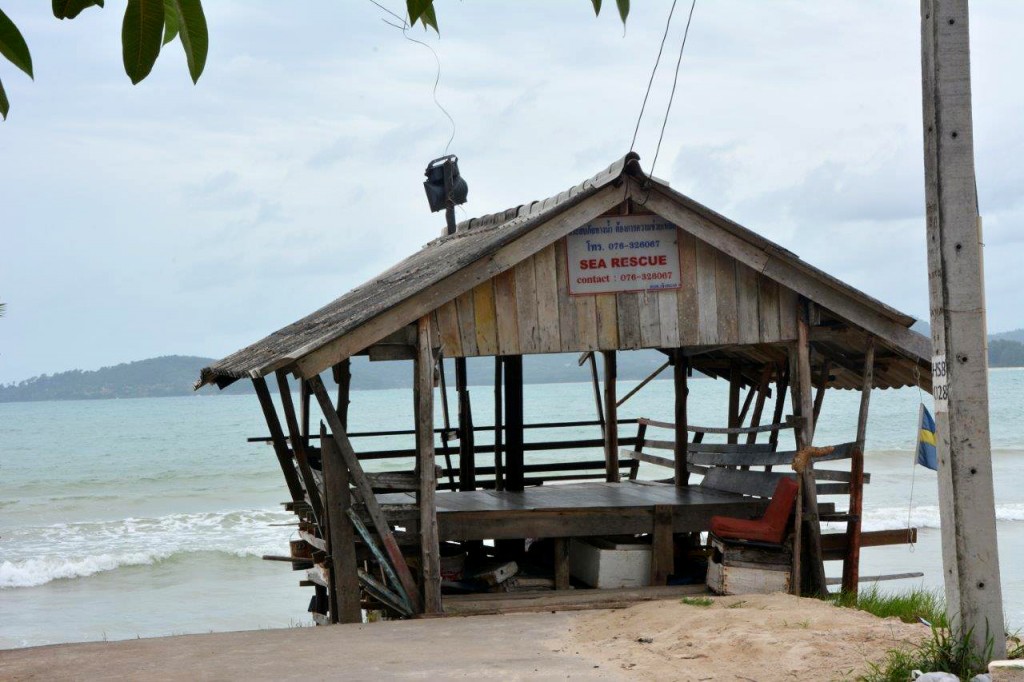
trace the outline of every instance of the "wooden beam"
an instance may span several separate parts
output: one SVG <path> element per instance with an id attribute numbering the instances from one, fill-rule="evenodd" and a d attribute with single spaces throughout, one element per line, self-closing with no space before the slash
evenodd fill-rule
<path id="1" fill-rule="evenodd" d="M 770 390 L 769 388 L 771 376 L 774 368 L 771 364 L 766 364 L 762 371 L 762 375 L 757 388 L 757 394 L 752 415 L 749 424 L 750 427 L 759 427 L 764 407 Z M 746 441 L 748 445 L 756 443 L 757 435 L 756 431 L 747 435 Z"/>
<path id="2" fill-rule="evenodd" d="M 674 355 L 673 371 L 674 387 L 674 441 L 675 445 L 674 454 L 674 482 L 676 486 L 687 486 L 689 481 L 688 458 L 687 401 L 688 397 L 688 360 L 681 350 L 675 350 Z"/>
<path id="3" fill-rule="evenodd" d="M 600 427 L 602 438 L 604 438 L 606 425 L 603 407 L 601 397 L 601 393 L 596 360 L 596 354 L 592 351 L 585 354 L 590 366 L 592 383 L 597 417 Z"/>
<path id="4" fill-rule="evenodd" d="M 570 587 L 570 567 L 569 562 L 570 542 L 570 538 L 554 538 L 553 542 L 555 590 L 568 590 Z"/>
<path id="5" fill-rule="evenodd" d="M 741 425 L 739 420 L 740 398 L 740 393 L 742 386 L 742 375 L 738 364 L 733 360 L 730 364 L 729 379 L 728 422 L 727 424 L 729 428 L 739 428 Z M 738 434 L 729 434 L 727 437 L 727 443 L 738 443 Z"/>
<path id="6" fill-rule="evenodd" d="M 494 427 L 493 431 L 494 447 L 495 489 L 500 491 L 504 489 L 503 441 L 504 436 L 503 417 L 503 360 L 502 356 L 495 356 L 494 361 Z"/>
<path id="7" fill-rule="evenodd" d="M 418 321 L 418 340 L 414 362 L 414 408 L 416 427 L 417 469 L 419 480 L 419 486 L 416 494 L 419 511 L 419 526 L 423 583 L 423 609 L 426 614 L 442 613 L 440 562 L 435 493 L 437 488 L 437 481 L 434 444 L 434 362 L 432 350 L 429 317 L 425 316 Z"/>
<path id="8" fill-rule="evenodd" d="M 939 500 L 946 599 L 949 616 L 961 633 L 969 633 L 973 654 L 997 659 L 1005 657 L 1004 623 L 991 450 L 982 226 L 978 210 L 974 158 L 968 1 L 964 0 L 923 0 L 921 6 L 922 82 L 928 264 L 931 320 L 933 385 L 938 458 Z"/>
<path id="9" fill-rule="evenodd" d="M 669 576 L 674 573 L 673 514 L 673 505 L 654 505 L 654 523 L 652 533 L 651 578 L 651 586 L 667 585 Z"/>
<path id="10" fill-rule="evenodd" d="M 300 475 L 314 515 L 318 522 L 323 521 L 323 506 L 317 484 L 308 461 L 307 451 L 299 429 L 298 422 L 293 403 L 287 373 L 282 371 L 276 373 L 280 396 L 286 419 L 291 447 L 295 457 Z"/>
<path id="11" fill-rule="evenodd" d="M 859 579 L 860 540 L 862 520 L 864 473 L 864 452 L 869 405 L 873 383 L 873 373 L 875 350 L 874 337 L 868 337 L 865 358 L 865 368 L 861 389 L 861 395 L 857 426 L 856 445 L 851 461 L 851 474 L 849 504 L 850 519 L 847 525 L 847 554 L 844 560 L 842 582 L 842 592 L 856 592 Z"/>
<path id="12" fill-rule="evenodd" d="M 505 490 L 521 493 L 524 487 L 524 458 L 523 391 L 522 356 L 505 356 L 504 360 L 505 370 L 505 393 L 506 457 Z"/>
<path id="13" fill-rule="evenodd" d="M 351 372 L 351 363 L 349 359 L 345 359 L 335 365 L 332 369 L 334 379 L 337 385 L 337 394 L 336 411 L 344 427 L 348 429 L 348 413 L 350 402 Z M 308 390 L 305 397 L 308 405 Z"/>
<path id="14" fill-rule="evenodd" d="M 261 377 L 254 377 L 252 381 L 269 429 L 272 444 L 293 501 L 305 501 L 304 492 L 301 484 L 283 433 L 277 412 L 269 392 L 265 379 Z"/>
<path id="15" fill-rule="evenodd" d="M 360 500 L 364 504 L 396 573 L 412 604 L 414 611 L 420 612 L 421 608 L 416 585 L 392 530 L 378 503 L 371 486 L 353 449 L 340 419 L 335 411 L 321 379 L 317 374 L 306 381 L 319 404 L 330 429 L 333 440 L 338 447 Z"/>
<path id="16" fill-rule="evenodd" d="M 613 349 L 608 351 L 602 351 L 604 362 L 604 412 L 606 421 L 605 426 L 605 446 L 606 478 L 607 482 L 618 482 L 620 478 L 618 463 L 618 435 L 616 389 L 617 378 L 616 359 L 616 353 Z"/>
<path id="17" fill-rule="evenodd" d="M 331 623 L 357 623 L 362 621 L 357 561 L 353 528 L 346 515 L 346 511 L 351 505 L 348 471 L 334 442 L 326 437 L 326 429 L 321 425 L 322 460 L 326 511 L 329 531 L 327 535 L 330 560 L 330 578 L 328 588 L 331 607 Z"/>
<path id="18" fill-rule="evenodd" d="M 337 338 L 319 340 L 297 350 L 293 356 L 281 359 L 259 371 L 265 373 L 284 365 L 293 365 L 300 376 L 308 378 L 371 345 L 399 328 L 409 324 L 479 284 L 505 271 L 621 202 L 624 193 L 622 188 L 610 185 L 603 188 L 590 198 L 553 215 L 526 233 L 443 279 L 424 288 L 418 293 L 395 304 L 350 332 Z"/>
<path id="19" fill-rule="evenodd" d="M 820 521 L 818 515 L 817 489 L 814 478 L 812 458 L 808 458 L 804 471 L 799 475 L 803 507 L 803 544 L 806 548 L 801 559 L 808 577 L 807 590 L 801 589 L 801 594 L 811 596 L 822 594 L 827 590 L 825 579 L 821 541 Z M 811 365 L 810 360 L 809 330 L 806 305 L 800 305 L 797 316 L 798 339 L 795 347 L 796 375 L 793 383 L 799 400 L 801 423 L 798 429 L 798 449 L 810 447 L 813 441 L 814 428 Z"/>
<path id="20" fill-rule="evenodd" d="M 466 358 L 454 358 L 458 404 L 459 456 L 459 491 L 471 491 L 475 489 L 475 444 L 471 402 L 468 387 L 467 362 Z"/>
<path id="21" fill-rule="evenodd" d="M 831 369 L 831 364 L 829 360 L 825 359 L 822 364 L 821 374 L 819 376 L 819 383 L 814 398 L 812 414 L 813 422 L 815 425 L 818 420 L 828 382 Z"/>

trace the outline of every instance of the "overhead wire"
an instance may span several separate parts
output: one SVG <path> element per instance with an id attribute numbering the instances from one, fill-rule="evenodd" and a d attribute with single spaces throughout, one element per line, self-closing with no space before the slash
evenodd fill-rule
<path id="1" fill-rule="evenodd" d="M 696 3 L 696 0 L 692 0 L 691 8 L 688 17 L 677 61 L 673 83 L 658 141 L 650 172 L 653 175 L 659 154 L 667 123 L 676 91 L 680 66 L 688 36 Z"/>
<path id="2" fill-rule="evenodd" d="M 636 124 L 630 148 L 630 153 L 634 149 L 641 121 L 644 114 L 653 83 L 660 61 L 676 6 L 678 0 L 673 0 L 666 23 L 662 39 L 659 48 L 654 66 L 652 70 L 647 88 Z"/>
<path id="3" fill-rule="evenodd" d="M 385 18 L 380 18 L 384 23 L 401 31 L 406 40 L 421 45 L 429 50 L 434 58 L 436 66 L 436 72 L 432 92 L 432 98 L 435 105 L 450 122 L 452 130 L 444 149 L 442 156 L 447 156 L 452 143 L 456 135 L 456 122 L 449 112 L 440 102 L 437 95 L 442 69 L 439 57 L 435 50 L 427 43 L 408 36 L 408 32 L 411 27 L 406 18 L 389 9 L 376 0 L 368 0 L 383 11 L 395 18 L 399 23 L 395 23 Z"/>

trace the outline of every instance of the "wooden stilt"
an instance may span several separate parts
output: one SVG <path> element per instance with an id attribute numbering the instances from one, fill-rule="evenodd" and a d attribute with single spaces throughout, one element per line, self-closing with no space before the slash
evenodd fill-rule
<path id="1" fill-rule="evenodd" d="M 326 514 L 329 520 L 328 549 L 330 560 L 330 575 L 328 591 L 330 602 L 332 623 L 354 623 L 361 622 L 360 594 L 353 528 L 346 518 L 346 513 L 351 504 L 348 471 L 334 442 L 327 437 L 326 428 L 322 426 L 320 431 Z"/>
<path id="2" fill-rule="evenodd" d="M 283 432 L 280 423 L 278 415 L 264 377 L 254 377 L 252 381 L 269 429 L 272 444 L 293 501 L 304 501 L 304 492 Z"/>
<path id="3" fill-rule="evenodd" d="M 522 356 L 508 356 L 504 358 L 505 372 L 505 403 L 506 457 L 505 490 L 519 492 L 524 488 L 524 454 L 523 445 L 524 441 Z"/>
<path id="4" fill-rule="evenodd" d="M 767 365 L 764 369 L 757 388 L 757 395 L 749 425 L 752 427 L 760 426 L 763 409 L 769 394 L 770 381 L 773 370 L 772 365 Z M 758 433 L 750 433 L 747 437 L 747 444 L 752 444 L 756 443 Z"/>
<path id="5" fill-rule="evenodd" d="M 495 477 L 495 490 L 504 490 L 503 443 L 504 439 L 503 416 L 503 395 L 502 391 L 503 377 L 503 360 L 502 356 L 496 356 L 495 361 L 494 386 L 494 455 Z"/>
<path id="6" fill-rule="evenodd" d="M 874 337 L 869 337 L 866 350 L 857 427 L 856 446 L 851 458 L 851 475 L 848 513 L 850 517 L 847 526 L 847 555 L 844 559 L 842 585 L 842 592 L 854 593 L 858 590 L 859 576 L 859 560 L 861 541 L 861 519 L 863 503 L 864 468 L 864 450 L 869 406 L 873 382 L 875 347 Z"/>
<path id="7" fill-rule="evenodd" d="M 435 497 L 437 485 L 435 463 L 434 434 L 434 384 L 433 379 L 434 361 L 432 353 L 429 317 L 422 317 L 417 324 L 417 350 L 414 362 L 414 386 L 418 483 L 417 498 L 423 580 L 423 613 L 433 614 L 442 612 L 439 544 Z"/>
<path id="8" fill-rule="evenodd" d="M 812 595 L 824 594 L 827 590 L 825 578 L 818 511 L 817 493 L 813 469 L 813 459 L 809 458 L 807 464 L 800 476 L 801 492 L 803 501 L 804 537 L 806 549 L 803 556 L 806 561 L 806 569 L 808 580 L 803 594 Z M 795 376 L 793 384 L 797 394 L 794 404 L 799 404 L 801 421 L 798 429 L 800 449 L 811 446 L 814 432 L 812 385 L 810 358 L 809 331 L 805 306 L 801 305 L 798 314 L 797 326 L 798 338 L 795 350 Z"/>
<path id="9" fill-rule="evenodd" d="M 813 421 L 816 425 L 818 421 L 829 379 L 831 368 L 831 364 L 829 360 L 825 359 L 822 364 L 822 368 L 819 377 L 819 384 L 814 398 L 813 409 Z"/>
<path id="10" fill-rule="evenodd" d="M 296 460 L 303 485 L 308 496 L 313 513 L 318 523 L 324 519 L 323 506 L 315 479 L 308 461 L 307 451 L 300 432 L 297 418 L 292 399 L 287 372 L 279 370 L 276 374 L 279 389 L 279 393 L 284 411 L 291 447 Z"/>
<path id="11" fill-rule="evenodd" d="M 310 444 L 310 428 L 311 424 L 310 407 L 310 394 L 308 386 L 305 381 L 300 380 L 300 412 L 299 416 L 300 422 L 300 432 L 304 445 L 308 448 Z"/>
<path id="12" fill-rule="evenodd" d="M 620 479 L 618 463 L 618 437 L 616 387 L 617 378 L 616 359 L 616 351 L 603 351 L 604 365 L 604 385 L 605 445 L 606 481 L 617 483 Z"/>
<path id="13" fill-rule="evenodd" d="M 567 590 L 570 586 L 570 571 L 569 562 L 570 538 L 555 538 L 553 541 L 554 565 L 554 578 L 556 590 Z"/>
<path id="14" fill-rule="evenodd" d="M 676 486 L 686 486 L 689 480 L 688 459 L 688 450 L 689 438 L 687 428 L 688 370 L 688 360 L 681 350 L 677 349 L 674 353 L 673 375 L 674 383 L 674 422 L 675 426 L 674 445 L 674 481 Z"/>
<path id="15" fill-rule="evenodd" d="M 451 428 L 449 412 L 445 370 L 443 356 L 439 356 L 437 363 L 438 374 L 442 408 L 443 424 L 443 429 L 441 435 L 442 448 L 445 461 L 445 466 L 448 473 L 449 490 L 457 490 L 457 486 L 453 470 L 449 440 L 451 432 Z"/>
<path id="16" fill-rule="evenodd" d="M 674 571 L 674 554 L 672 526 L 673 522 L 673 507 L 669 505 L 654 505 L 654 522 L 652 538 L 651 585 L 666 585 L 669 577 Z"/>
<path id="17" fill-rule="evenodd" d="M 393 532 L 376 499 L 371 486 L 353 449 L 345 431 L 319 376 L 315 375 L 305 382 L 317 399 L 330 428 L 332 437 L 338 447 L 360 500 L 364 504 L 396 573 L 411 601 L 415 612 L 422 611 L 415 582 L 394 536 Z"/>
<path id="18" fill-rule="evenodd" d="M 347 430 L 348 426 L 348 413 L 350 402 L 351 370 L 350 359 L 346 359 L 333 366 L 332 370 L 334 379 L 337 384 L 337 395 L 336 410 L 343 425 Z M 305 399 L 307 404 L 306 411 L 308 415 L 308 391 Z"/>
<path id="19" fill-rule="evenodd" d="M 474 434 L 470 396 L 467 384 L 468 380 L 466 358 L 455 358 L 456 387 L 458 399 L 459 437 L 459 491 L 471 491 L 476 488 L 475 477 L 475 461 Z"/>
<path id="20" fill-rule="evenodd" d="M 587 355 L 587 360 L 590 366 L 593 390 L 596 408 L 597 418 L 600 424 L 601 433 L 603 439 L 605 436 L 605 421 L 604 410 L 602 404 L 600 384 L 599 380 L 595 353 L 591 351 Z"/>
<path id="21" fill-rule="evenodd" d="M 742 376 L 737 362 L 732 362 L 730 367 L 729 388 L 728 417 L 728 428 L 738 428 L 740 420 L 739 413 L 739 401 L 742 384 Z M 727 443 L 734 444 L 738 442 L 738 434 L 727 434 Z"/>

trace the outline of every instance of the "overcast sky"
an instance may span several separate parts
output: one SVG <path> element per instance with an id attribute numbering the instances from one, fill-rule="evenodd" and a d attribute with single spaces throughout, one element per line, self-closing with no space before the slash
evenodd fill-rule
<path id="1" fill-rule="evenodd" d="M 443 152 L 451 127 L 430 98 L 435 68 L 432 54 L 380 20 L 384 14 L 369 2 L 205 0 L 212 43 L 205 75 L 193 87 L 178 43 L 166 46 L 150 78 L 133 88 L 122 71 L 119 42 L 122 2 L 59 23 L 39 0 L 3 0 L 4 11 L 19 24 L 34 54 L 35 82 L 0 62 L 12 109 L 0 132 L 0 297 L 9 306 L 0 324 L 0 383 L 75 368 L 87 369 L 166 354 L 226 355 L 311 311 L 391 265 L 440 233 L 444 218 L 428 211 L 421 184 L 424 166 Z M 780 243 L 814 264 L 913 316 L 927 316 L 919 46 L 919 2 L 701 0 L 696 9 L 672 111 L 655 173 L 699 201 Z M 627 151 L 670 2 L 636 2 L 624 34 L 611 1 L 596 20 L 588 0 L 509 2 L 437 0 L 442 37 L 412 31 L 435 47 L 443 66 L 438 96 L 458 124 L 453 145 L 471 193 L 461 218 L 549 196 L 593 174 Z M 972 55 L 978 188 L 985 229 L 990 332 L 1022 327 L 1024 184 L 1020 68 L 1024 60 L 1024 2 L 990 0 L 972 3 Z M 636 147 L 649 172 L 689 2 L 681 0 Z M 385 0 L 397 12 L 405 3 Z"/>

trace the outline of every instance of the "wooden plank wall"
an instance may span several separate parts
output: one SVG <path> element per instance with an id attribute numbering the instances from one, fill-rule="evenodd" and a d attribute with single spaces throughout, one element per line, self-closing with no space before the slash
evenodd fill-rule
<path id="1" fill-rule="evenodd" d="M 438 308 L 432 317 L 446 357 L 484 356 L 689 346 L 787 342 L 796 338 L 797 294 L 682 230 L 678 241 L 682 286 L 674 290 L 569 296 L 564 238 L 509 270 Z"/>

